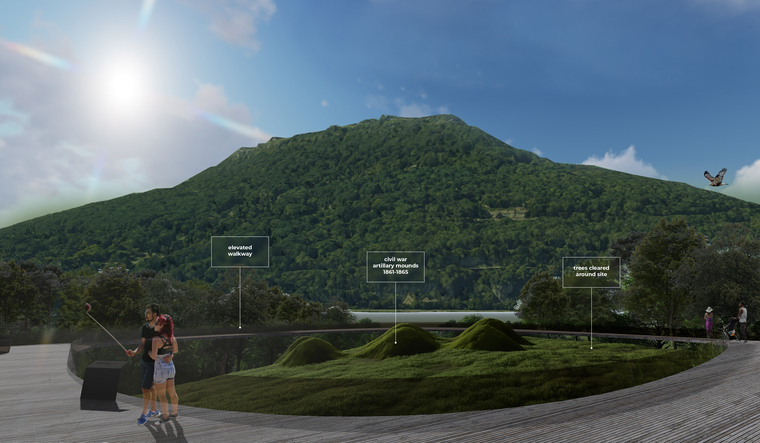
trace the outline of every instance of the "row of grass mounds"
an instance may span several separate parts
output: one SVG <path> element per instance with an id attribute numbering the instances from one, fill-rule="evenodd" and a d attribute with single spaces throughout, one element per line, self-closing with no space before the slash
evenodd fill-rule
<path id="1" fill-rule="evenodd" d="M 506 352 L 524 350 L 523 346 L 532 346 L 532 343 L 515 333 L 509 325 L 497 319 L 486 318 L 480 320 L 471 326 L 454 339 L 440 339 L 429 332 L 413 324 L 401 323 L 390 329 L 381 336 L 361 347 L 345 352 L 339 350 L 326 341 L 313 337 L 298 337 L 274 364 L 289 367 L 319 363 L 345 357 L 365 358 L 379 360 L 400 356 L 407 356 L 433 352 L 443 347 L 457 349 Z"/>

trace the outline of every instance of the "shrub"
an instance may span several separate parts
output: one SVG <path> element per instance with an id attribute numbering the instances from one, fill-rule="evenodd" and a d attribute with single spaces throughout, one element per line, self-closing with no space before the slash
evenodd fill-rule
<path id="1" fill-rule="evenodd" d="M 458 322 L 458 325 L 468 327 L 483 319 L 483 316 L 479 314 L 471 314 L 463 317 L 461 321 Z"/>

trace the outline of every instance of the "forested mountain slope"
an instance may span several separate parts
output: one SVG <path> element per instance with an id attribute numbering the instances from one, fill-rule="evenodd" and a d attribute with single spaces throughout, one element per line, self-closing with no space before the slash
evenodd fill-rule
<path id="1" fill-rule="evenodd" d="M 450 114 L 420 118 L 387 117 L 281 139 L 275 138 L 254 148 L 241 148 L 223 162 L 170 189 L 156 189 L 45 216 L 0 229 L 0 259 L 58 264 L 65 270 L 125 263 L 132 271 L 147 268 L 172 274 L 176 278 L 214 281 L 223 270 L 210 268 L 210 237 L 225 235 L 270 235 L 270 267 L 257 272 L 287 292 L 323 302 L 338 294 L 353 307 L 393 307 L 394 285 L 365 283 L 365 253 L 372 250 L 425 251 L 427 260 L 426 284 L 398 285 L 399 305 L 421 308 L 511 308 L 523 284 L 537 271 L 557 269 L 563 256 L 603 255 L 611 242 L 633 230 L 649 231 L 661 217 L 685 216 L 689 224 L 708 236 L 727 222 L 742 222 L 758 232 L 760 206 L 688 185 L 626 174 L 591 166 L 559 164 L 512 147 Z"/>

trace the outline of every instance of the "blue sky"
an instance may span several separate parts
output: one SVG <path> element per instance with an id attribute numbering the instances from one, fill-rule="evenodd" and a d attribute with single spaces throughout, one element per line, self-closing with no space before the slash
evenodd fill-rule
<path id="1" fill-rule="evenodd" d="M 506 1 L 389 0 L 304 1 L 249 0 L 61 1 L 0 2 L 0 195 L 0 227 L 59 210 L 130 193 L 174 185 L 223 160 L 241 146 L 254 146 L 272 136 L 286 137 L 386 115 L 413 117 L 449 112 L 518 148 L 532 151 L 555 162 L 598 165 L 630 173 L 707 187 L 702 172 L 729 168 L 724 180 L 731 185 L 713 191 L 760 203 L 760 156 L 756 133 L 760 93 L 760 0 Z"/>

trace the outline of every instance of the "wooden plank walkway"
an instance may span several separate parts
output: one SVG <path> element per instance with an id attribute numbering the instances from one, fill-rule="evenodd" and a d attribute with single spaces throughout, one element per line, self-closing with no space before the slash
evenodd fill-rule
<path id="1" fill-rule="evenodd" d="M 120 394 L 112 411 L 83 409 L 80 403 L 81 381 L 67 370 L 69 344 L 13 346 L 10 353 L 0 355 L 0 442 L 205 442 L 209 441 L 244 442 L 406 442 L 432 443 L 487 442 L 746 442 L 760 440 L 760 342 L 739 343 L 733 341 L 725 352 L 711 361 L 690 370 L 644 385 L 605 394 L 560 402 L 506 409 L 447 414 L 387 417 L 304 417 L 218 411 L 180 406 L 180 419 L 162 425 L 155 419 L 142 426 L 136 424 L 142 405 L 142 400 Z"/>

